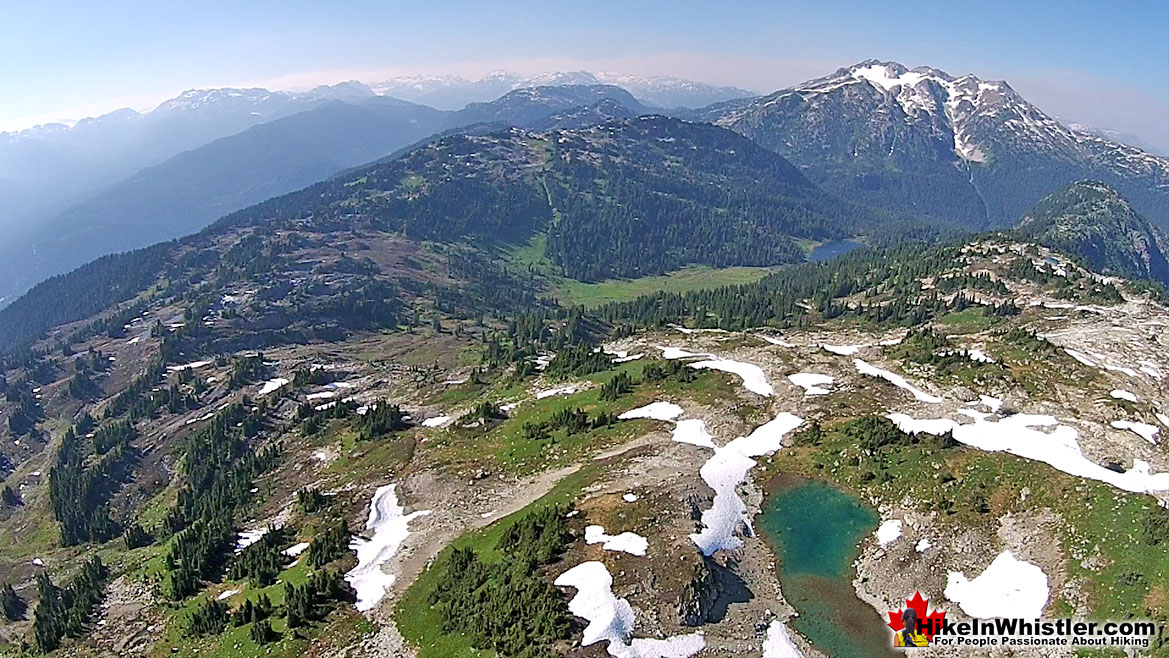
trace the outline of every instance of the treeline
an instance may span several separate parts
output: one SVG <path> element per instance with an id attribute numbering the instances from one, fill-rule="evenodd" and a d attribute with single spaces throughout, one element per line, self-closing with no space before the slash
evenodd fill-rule
<path id="1" fill-rule="evenodd" d="M 174 243 L 162 243 L 145 249 L 102 257 L 67 274 L 57 275 L 38 284 L 28 292 L 0 311 L 0 351 L 6 351 L 23 346 L 43 335 L 48 329 L 88 317 L 133 297 L 153 284 L 161 273 L 167 271 L 169 257 L 174 247 Z"/>
<path id="2" fill-rule="evenodd" d="M 551 655 L 550 647 L 557 641 L 567 638 L 572 628 L 571 617 L 564 597 L 544 576 L 542 569 L 556 560 L 571 537 L 567 527 L 568 506 L 556 505 L 531 512 L 507 528 L 496 546 L 504 559 L 485 562 L 471 549 L 454 549 L 430 598 L 441 618 L 444 632 L 468 635 L 476 648 L 490 650 L 505 658 L 543 658 Z"/>
<path id="3" fill-rule="evenodd" d="M 913 326 L 921 324 L 940 314 L 976 306 L 975 302 L 965 294 L 947 295 L 923 288 L 921 281 L 952 268 L 961 256 L 958 246 L 929 247 L 914 244 L 879 250 L 858 250 L 829 261 L 800 265 L 768 275 L 756 283 L 679 293 L 660 293 L 644 296 L 629 302 L 613 303 L 596 310 L 598 316 L 626 331 L 648 328 L 660 328 L 672 323 L 686 323 L 696 327 L 741 330 L 764 326 L 787 328 L 809 326 L 819 320 L 848 317 L 888 326 Z M 1019 311 L 1012 303 L 979 307 L 987 314 L 1010 315 Z"/>

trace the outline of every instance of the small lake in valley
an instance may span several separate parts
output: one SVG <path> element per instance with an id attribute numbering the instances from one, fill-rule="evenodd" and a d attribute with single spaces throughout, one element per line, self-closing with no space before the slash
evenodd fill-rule
<path id="1" fill-rule="evenodd" d="M 867 246 L 862 243 L 850 240 L 840 240 L 823 243 L 819 245 L 811 250 L 806 259 L 811 262 L 815 262 L 828 260 L 862 247 Z"/>

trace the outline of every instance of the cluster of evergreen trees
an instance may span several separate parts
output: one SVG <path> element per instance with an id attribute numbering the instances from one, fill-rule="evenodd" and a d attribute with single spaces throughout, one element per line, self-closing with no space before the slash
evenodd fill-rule
<path id="1" fill-rule="evenodd" d="M 27 604 L 23 598 L 18 595 L 11 584 L 6 584 L 0 590 L 0 611 L 7 620 L 12 621 L 18 621 L 23 619 L 27 610 Z"/>
<path id="2" fill-rule="evenodd" d="M 249 442 L 261 429 L 265 409 L 262 404 L 250 413 L 244 405 L 235 404 L 219 412 L 206 427 L 190 436 L 184 443 L 183 476 L 186 482 L 179 491 L 176 505 L 168 511 L 163 527 L 175 535 L 165 556 L 167 590 L 174 599 L 181 599 L 200 590 L 203 581 L 218 574 L 225 562 L 225 553 L 233 544 L 233 521 L 236 511 L 250 499 L 253 478 L 274 465 L 279 456 L 279 446 L 268 446 L 256 452 Z"/>
<path id="3" fill-rule="evenodd" d="M 110 517 L 108 506 L 109 498 L 128 477 L 137 454 L 130 443 L 138 434 L 128 421 L 113 422 L 91 432 L 94 422 L 88 414 L 84 414 L 79 422 L 64 433 L 53 465 L 49 473 L 49 489 L 51 508 L 60 525 L 62 542 L 66 546 L 92 541 L 103 542 L 117 535 L 121 529 Z"/>
<path id="4" fill-rule="evenodd" d="M 509 527 L 500 538 L 497 548 L 504 556 L 504 560 L 485 562 L 471 549 L 455 549 L 450 556 L 443 574 L 431 596 L 431 602 L 441 615 L 444 632 L 467 634 L 478 648 L 492 650 L 506 658 L 541 658 L 551 655 L 548 648 L 556 641 L 567 637 L 572 627 L 565 599 L 559 591 L 544 579 L 542 568 L 555 561 L 570 538 L 566 518 L 569 508 L 565 506 L 550 506 L 530 513 Z"/>
<path id="5" fill-rule="evenodd" d="M 34 613 L 33 632 L 35 643 L 39 650 L 46 653 L 57 649 L 65 637 L 79 637 L 83 632 L 101 598 L 107 570 L 98 557 L 94 556 L 85 562 L 80 572 L 74 576 L 62 588 L 55 585 L 46 572 L 37 574 L 37 589 L 39 601 Z"/>
<path id="6" fill-rule="evenodd" d="M 257 542 L 247 547 L 235 556 L 228 569 L 228 578 L 232 580 L 248 579 L 254 586 L 265 587 L 274 583 L 281 571 L 288 562 L 288 557 L 282 552 L 289 539 L 286 529 L 280 528 L 270 528 Z"/>
<path id="7" fill-rule="evenodd" d="M 303 585 L 297 585 L 286 582 L 284 587 L 285 599 L 284 606 L 289 628 L 297 628 L 324 617 L 337 602 L 352 602 L 356 600 L 355 594 L 340 572 L 331 570 L 315 571 Z"/>
<path id="8" fill-rule="evenodd" d="M 366 413 L 358 417 L 356 428 L 359 440 L 370 440 L 388 435 L 409 428 L 409 423 L 405 420 L 406 415 L 398 405 L 389 403 L 383 399 L 369 405 Z"/>
<path id="9" fill-rule="evenodd" d="M 344 519 L 336 519 L 331 522 L 325 524 L 312 539 L 308 548 L 307 564 L 315 568 L 323 567 L 350 554 L 349 545 L 351 538 L 351 534 Z"/>
<path id="10" fill-rule="evenodd" d="M 553 438 L 555 432 L 561 431 L 568 436 L 572 436 L 584 432 L 609 426 L 617 422 L 617 417 L 604 411 L 598 412 L 594 417 L 579 408 L 562 408 L 544 421 L 528 421 L 523 426 L 524 437 L 531 440 L 545 440 Z"/>

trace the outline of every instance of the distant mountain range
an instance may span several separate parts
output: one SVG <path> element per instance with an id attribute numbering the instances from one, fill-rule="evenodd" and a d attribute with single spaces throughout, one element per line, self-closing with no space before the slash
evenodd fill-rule
<path id="1" fill-rule="evenodd" d="M 585 71 L 561 72 L 524 76 L 496 70 L 474 81 L 455 76 L 410 76 L 393 78 L 371 86 L 378 93 L 433 106 L 440 109 L 459 109 L 470 103 L 491 100 L 516 89 L 546 86 L 581 85 L 617 85 L 628 91 L 645 104 L 662 108 L 696 108 L 731 99 L 755 96 L 755 92 L 732 86 L 722 86 L 665 76 L 644 77 L 612 73 L 592 73 Z"/>
<path id="2" fill-rule="evenodd" d="M 724 126 L 790 161 L 813 183 L 855 208 L 879 209 L 888 221 L 869 224 L 870 238 L 881 243 L 907 236 L 906 225 L 918 226 L 922 237 L 957 228 L 971 230 L 1011 226 L 1044 196 L 1074 181 L 1092 179 L 1111 185 L 1156 227 L 1169 228 L 1169 160 L 1059 123 L 1018 95 L 1007 83 L 871 60 L 766 96 L 740 98 L 747 91 L 680 80 L 572 72 L 526 77 L 495 73 L 476 81 L 437 77 L 402 78 L 371 86 L 352 81 L 295 93 L 248 89 L 192 90 L 147 112 L 119 111 L 71 126 L 53 125 L 0 136 L 0 306 L 39 281 L 103 255 L 193 233 L 225 214 L 370 162 L 397 158 L 441 136 L 462 133 L 486 135 L 511 126 L 537 131 L 582 129 L 608 121 L 656 113 Z M 473 99 L 454 112 L 409 101 L 448 106 L 457 99 Z M 695 109 L 681 107 L 713 99 L 718 102 Z M 484 102 L 477 95 L 502 93 Z"/>

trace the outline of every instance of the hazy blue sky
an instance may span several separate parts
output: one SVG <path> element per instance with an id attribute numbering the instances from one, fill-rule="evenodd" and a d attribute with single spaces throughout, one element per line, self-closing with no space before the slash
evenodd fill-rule
<path id="1" fill-rule="evenodd" d="M 756 3 L 598 1 L 440 2 L 339 1 L 327 2 L 58 1 L 50 3 L 5 3 L 0 33 L 0 129 L 12 129 L 50 120 L 91 115 L 122 106 L 144 109 L 187 88 L 249 85 L 290 88 L 354 78 L 368 82 L 405 73 L 448 73 L 474 77 L 497 68 L 523 73 L 575 69 L 672 75 L 771 91 L 867 58 L 897 60 L 909 66 L 928 64 L 956 74 L 973 73 L 985 78 L 1004 79 L 1050 114 L 1136 134 L 1169 149 L 1169 3 L 1165 0 L 1108 0 L 924 2 L 804 1 Z"/>

